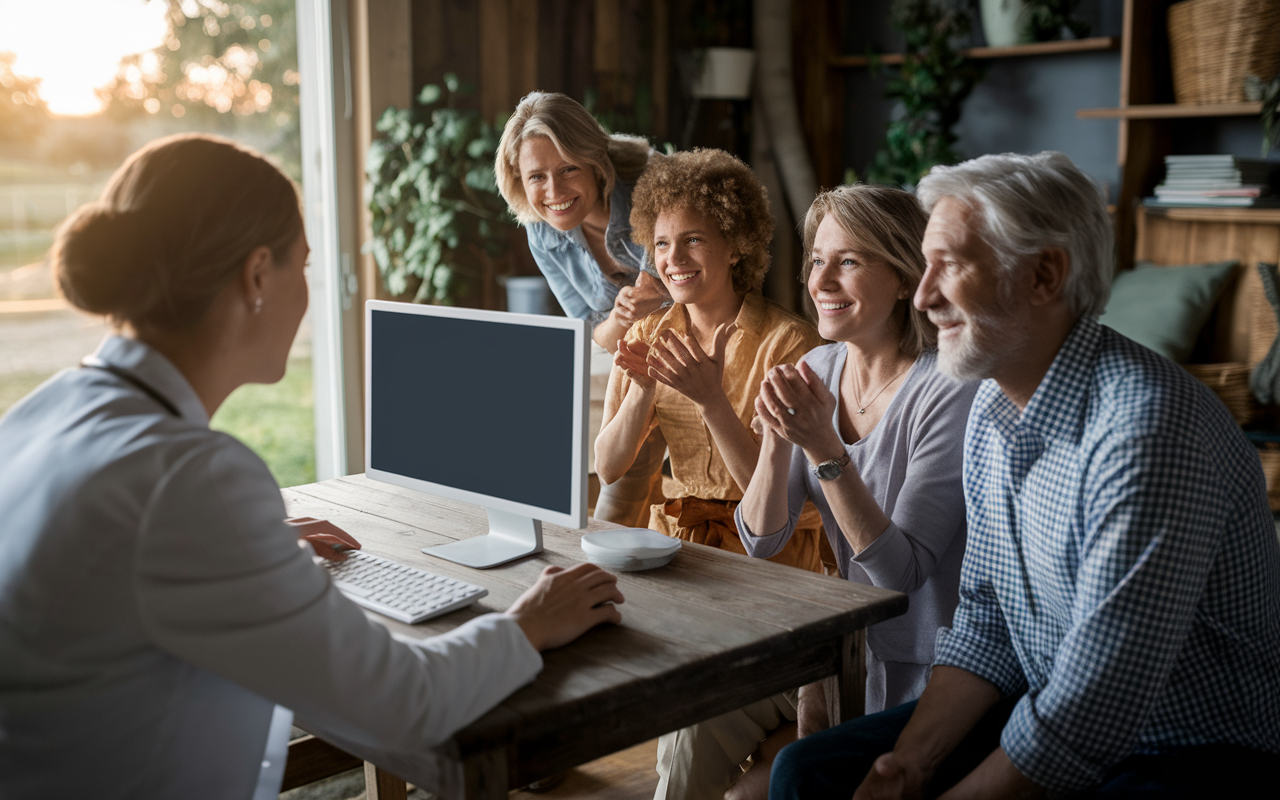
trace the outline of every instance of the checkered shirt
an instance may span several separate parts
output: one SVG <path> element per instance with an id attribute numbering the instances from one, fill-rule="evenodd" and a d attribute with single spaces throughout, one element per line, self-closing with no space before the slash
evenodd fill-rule
<path id="1" fill-rule="evenodd" d="M 1258 456 L 1217 398 L 1178 366 L 1087 317 L 1078 321 L 1022 415 L 992 380 L 981 385 L 971 410 L 966 437 L 963 475 L 969 534 L 954 625 L 939 630 L 935 663 L 965 669 L 994 683 L 1007 696 L 1025 691 L 1002 734 L 1002 747 L 1021 773 L 1050 791 L 1077 791 L 1098 784 L 1111 766 L 1132 753 L 1156 753 L 1183 746 L 1221 743 L 1280 753 L 1280 553 Z"/>

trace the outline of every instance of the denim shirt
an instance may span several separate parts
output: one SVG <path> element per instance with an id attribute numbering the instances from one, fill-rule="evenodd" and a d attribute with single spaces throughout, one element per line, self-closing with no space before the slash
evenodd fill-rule
<path id="1" fill-rule="evenodd" d="M 568 231 L 559 231 L 546 222 L 535 222 L 526 225 L 529 247 L 557 300 L 567 316 L 588 321 L 592 328 L 604 321 L 609 315 L 620 287 L 607 278 L 590 250 L 580 225 Z M 654 273 L 653 267 L 648 265 L 644 248 L 631 241 L 630 213 L 633 184 L 618 181 L 610 197 L 610 214 L 605 233 L 605 248 L 608 253 L 627 273 L 629 282 L 634 282 L 641 269 Z"/>

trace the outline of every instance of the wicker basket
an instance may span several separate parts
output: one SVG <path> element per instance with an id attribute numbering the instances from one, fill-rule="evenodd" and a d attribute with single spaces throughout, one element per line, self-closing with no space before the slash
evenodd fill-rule
<path id="1" fill-rule="evenodd" d="M 1171 6 L 1167 12 L 1175 97 L 1178 103 L 1195 104 L 1245 102 L 1244 83 L 1246 75 L 1253 74 L 1268 83 L 1280 70 L 1280 0 L 1187 0 Z"/>
<path id="2" fill-rule="evenodd" d="M 1258 411 L 1258 404 L 1249 386 L 1250 365 L 1243 363 L 1230 362 L 1214 364 L 1189 364 L 1183 365 L 1193 376 L 1208 386 L 1223 402 L 1239 425 L 1246 426 L 1253 421 Z"/>
<path id="3" fill-rule="evenodd" d="M 1280 446 L 1272 444 L 1258 449 L 1265 477 L 1269 504 L 1272 512 L 1280 512 Z"/>

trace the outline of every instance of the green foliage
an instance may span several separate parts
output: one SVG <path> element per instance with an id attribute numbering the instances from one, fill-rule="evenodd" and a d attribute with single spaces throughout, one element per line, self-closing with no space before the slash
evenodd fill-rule
<path id="1" fill-rule="evenodd" d="M 493 165 L 501 130 L 483 121 L 477 112 L 455 108 L 455 98 L 461 91 L 457 77 L 448 73 L 444 87 L 429 84 L 421 90 L 415 109 L 388 109 L 375 126 L 385 137 L 373 142 L 367 156 L 366 198 L 372 215 L 372 239 L 365 248 L 373 254 L 387 288 L 395 296 L 411 295 L 414 302 L 453 305 L 473 287 L 472 281 L 479 275 L 486 260 L 504 256 L 508 234 L 515 223 L 497 189 Z"/>
<path id="2" fill-rule="evenodd" d="M 294 179 L 300 178 L 299 85 L 295 0 L 242 0 L 230 4 L 221 0 L 166 0 L 169 31 L 164 42 L 153 51 L 125 58 L 113 83 L 100 90 L 110 115 L 128 117 L 147 113 L 182 118 L 197 130 L 244 130 L 246 123 L 273 138 L 271 148 Z"/>
<path id="3" fill-rule="evenodd" d="M 1037 42 L 1060 40 L 1065 29 L 1076 39 L 1084 38 L 1089 34 L 1091 26 L 1073 16 L 1080 0 L 1027 0 L 1024 25 L 1024 36 L 1028 41 Z"/>
<path id="4" fill-rule="evenodd" d="M 312 365 L 310 358 L 290 358 L 285 376 L 278 383 L 267 385 L 257 384 L 245 385 L 235 391 L 221 406 L 210 423 L 211 427 L 233 435 L 260 456 L 267 465 L 280 486 L 286 487 L 315 482 L 314 418 Z"/>
<path id="5" fill-rule="evenodd" d="M 968 5 L 961 0 L 895 0 L 891 12 L 891 23 L 905 35 L 906 43 L 904 60 L 898 77 L 889 82 L 886 95 L 901 102 L 903 110 L 902 117 L 889 121 L 884 142 L 869 171 L 868 178 L 873 183 L 912 187 L 935 165 L 957 163 L 962 157 L 953 148 L 956 138 L 953 129 L 960 117 L 964 101 L 985 73 L 985 69 L 959 52 L 954 41 L 968 35 L 972 22 Z"/>
<path id="6" fill-rule="evenodd" d="M 46 103 L 39 95 L 39 80 L 14 74 L 12 67 L 17 57 L 12 53 L 0 52 L 0 144 L 31 144 L 36 140 L 49 116 Z"/>
<path id="7" fill-rule="evenodd" d="M 1280 75 L 1276 76 L 1269 84 L 1265 84 L 1255 75 L 1249 74 L 1245 80 L 1245 93 L 1248 100 L 1255 102 L 1262 102 L 1260 117 L 1263 127 L 1262 156 L 1267 156 L 1271 149 L 1280 145 Z"/>

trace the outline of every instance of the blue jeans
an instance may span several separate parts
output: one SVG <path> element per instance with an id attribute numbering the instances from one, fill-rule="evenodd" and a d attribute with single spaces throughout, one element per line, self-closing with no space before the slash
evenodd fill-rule
<path id="1" fill-rule="evenodd" d="M 1275 797 L 1280 774 L 1280 756 L 1227 745 L 1188 747 L 1166 755 L 1133 755 L 1115 765 L 1098 788 L 1076 796 L 1077 800 L 1118 800 L 1126 798 L 1149 800 L 1218 797 Z M 776 758 L 772 767 L 769 800 L 849 800 L 880 755 L 890 751 L 915 709 L 914 701 L 816 733 L 785 747 Z M 932 798 L 956 784 L 999 746 L 1000 733 L 1019 698 L 1009 698 L 993 707 L 940 766 L 924 795 Z"/>

